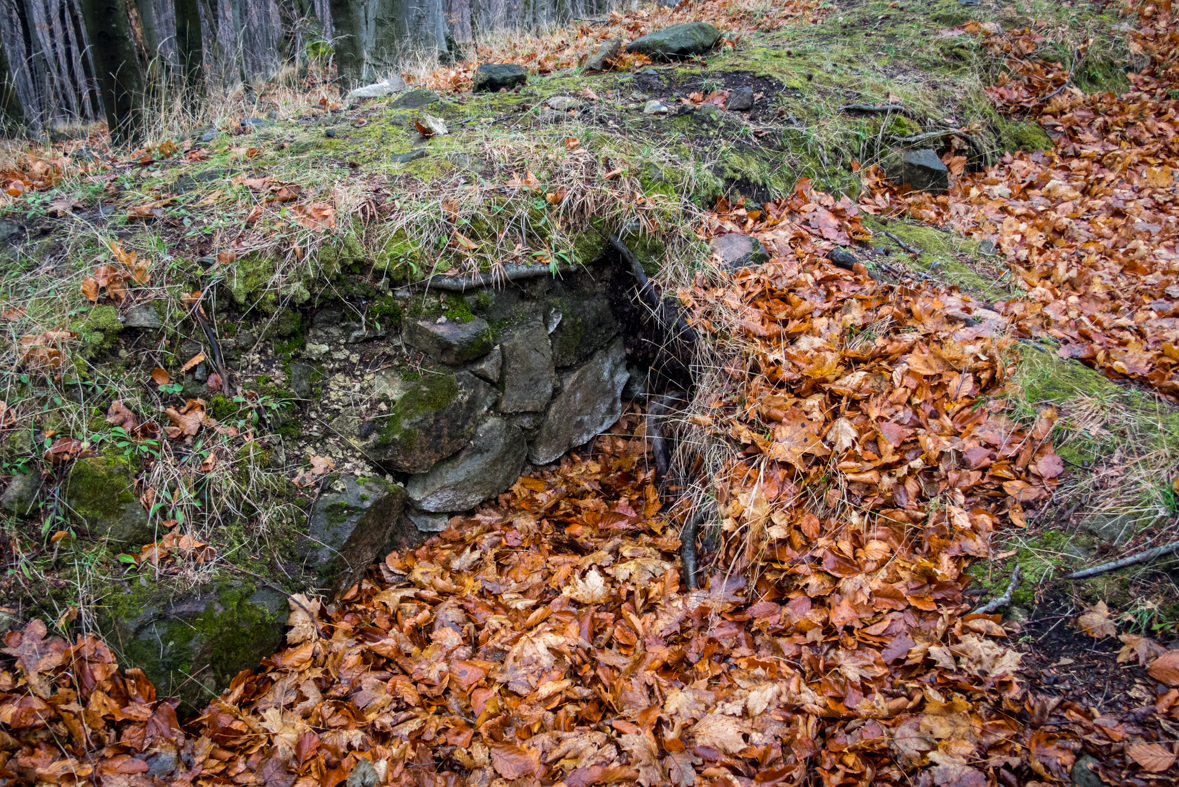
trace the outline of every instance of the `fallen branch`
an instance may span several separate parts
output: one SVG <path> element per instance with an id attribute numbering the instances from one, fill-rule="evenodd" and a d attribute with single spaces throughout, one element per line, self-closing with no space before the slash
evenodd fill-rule
<path id="1" fill-rule="evenodd" d="M 851 113 L 855 112 L 873 114 L 879 114 L 894 113 L 911 116 L 913 111 L 902 105 L 894 104 L 882 105 L 860 104 L 851 104 L 838 107 L 839 111 Z"/>
<path id="2" fill-rule="evenodd" d="M 1021 567 L 1016 564 L 1009 583 L 1005 591 L 1002 595 L 975 609 L 969 614 L 991 614 L 1003 607 L 1010 605 L 1014 592 L 1019 585 L 1021 574 Z"/>
<path id="3" fill-rule="evenodd" d="M 415 288 L 435 289 L 453 292 L 463 292 L 469 289 L 478 289 L 504 282 L 525 280 L 554 274 L 554 270 L 549 265 L 528 265 L 506 264 L 502 273 L 485 273 L 469 277 L 453 276 L 439 274 L 399 288 L 399 292 Z M 577 265 L 563 265 L 556 268 L 555 274 L 573 273 L 580 269 Z"/>
<path id="4" fill-rule="evenodd" d="M 1129 566 L 1150 561 L 1163 556 L 1179 551 L 1179 541 L 1175 541 L 1168 544 L 1148 550 L 1134 555 L 1086 569 L 1080 570 L 1064 576 L 1063 579 L 1072 580 L 1081 579 L 1105 573 Z"/>
<path id="5" fill-rule="evenodd" d="M 918 249 L 906 243 L 893 233 L 885 231 L 883 234 L 894 242 L 904 251 L 912 255 L 919 256 L 922 252 Z"/>

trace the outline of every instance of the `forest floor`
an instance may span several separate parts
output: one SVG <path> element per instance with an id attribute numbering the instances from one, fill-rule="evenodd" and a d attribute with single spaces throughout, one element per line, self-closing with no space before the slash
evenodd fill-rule
<path id="1" fill-rule="evenodd" d="M 298 333 L 266 337 L 292 301 L 355 258 L 387 257 L 367 296 L 379 304 L 384 281 L 492 270 L 504 262 L 587 263 L 586 224 L 620 228 L 702 339 L 694 397 L 669 424 L 685 475 L 657 490 L 643 406 L 634 402 L 610 433 L 517 484 L 417 549 L 392 553 L 334 606 L 294 595 L 286 647 L 237 679 L 199 717 L 182 720 L 139 670 L 119 671 L 117 656 L 90 631 L 80 555 L 107 571 L 191 571 L 210 554 L 229 553 L 204 511 L 172 495 L 171 541 L 144 545 L 142 554 L 107 555 L 57 513 L 5 525 L 5 593 L 14 622 L 0 666 L 0 784 L 613 784 L 1173 784 L 1179 773 L 1179 589 L 1168 557 L 1073 582 L 1064 574 L 1179 540 L 1179 204 L 1179 35 L 1168 5 L 902 3 L 704 3 L 633 13 L 479 50 L 480 59 L 524 63 L 533 79 L 521 93 L 471 94 L 472 63 L 419 73 L 425 105 L 452 133 L 414 139 L 400 130 L 425 114 L 396 100 L 349 105 L 328 88 L 273 93 L 274 117 L 157 141 L 132 155 L 107 150 L 98 134 L 12 155 L 0 227 L 19 225 L 27 244 L 6 279 L 3 319 L 12 337 L 2 427 L 8 464 L 43 465 L 50 479 L 107 426 L 70 402 L 63 377 L 88 369 L 101 413 L 126 424 L 113 399 L 143 417 L 171 408 L 174 431 L 122 435 L 126 446 L 146 443 L 170 452 L 234 495 L 255 489 L 207 457 L 238 455 L 241 440 L 266 439 L 266 407 L 282 408 L 282 393 L 250 396 L 240 422 L 201 421 L 204 452 L 183 427 L 202 387 L 186 390 L 185 308 L 218 288 L 258 324 L 258 342 L 242 350 L 240 377 L 280 379 Z M 721 50 L 705 60 L 667 66 L 624 55 L 606 75 L 581 74 L 577 62 L 606 39 L 699 19 L 727 30 Z M 952 175 L 941 196 L 895 188 L 878 164 L 906 138 L 934 146 Z M 151 295 L 172 335 L 149 350 L 94 323 L 99 308 L 124 317 Z M 679 555 L 681 527 L 704 505 L 700 590 L 688 589 Z M 732 269 L 707 243 L 730 233 L 756 237 L 769 261 Z M 309 459 L 341 450 L 329 435 L 303 435 L 283 474 L 316 472 Z M 753 88 L 754 109 L 741 114 L 723 108 L 738 88 Z M 1017 567 L 1023 578 L 1000 610 L 970 612 L 1006 590 Z M 553 96 L 576 98 L 576 108 L 553 110 Z M 653 99 L 672 112 L 643 113 Z"/>

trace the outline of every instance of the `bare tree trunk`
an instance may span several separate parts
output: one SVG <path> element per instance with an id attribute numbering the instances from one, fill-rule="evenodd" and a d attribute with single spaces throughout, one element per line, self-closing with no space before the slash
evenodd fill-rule
<path id="1" fill-rule="evenodd" d="M 144 131 L 142 105 L 144 94 L 144 79 L 136 54 L 125 0 L 81 0 L 83 14 L 93 49 L 96 73 L 101 86 L 111 138 L 115 144 L 135 143 L 141 139 Z"/>
<path id="2" fill-rule="evenodd" d="M 206 94 L 206 88 L 203 70 L 203 49 L 199 0 L 175 0 L 176 32 L 176 48 L 185 94 L 185 104 L 191 109 L 196 109 Z"/>
<path id="3" fill-rule="evenodd" d="M 0 135 L 6 135 L 20 129 L 24 124 L 24 114 L 16 90 L 14 77 L 9 66 L 6 48 L 0 39 Z"/>

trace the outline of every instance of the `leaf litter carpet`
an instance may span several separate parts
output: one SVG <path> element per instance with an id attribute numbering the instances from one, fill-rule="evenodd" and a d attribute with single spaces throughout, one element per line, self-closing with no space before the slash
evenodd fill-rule
<path id="1" fill-rule="evenodd" d="M 716 349 L 702 406 L 675 427 L 712 489 L 716 522 L 704 554 L 706 589 L 690 592 L 681 581 L 678 532 L 688 511 L 665 508 L 655 487 L 641 413 L 634 409 L 583 453 L 529 478 L 416 550 L 390 555 L 333 610 L 296 596 L 285 649 L 234 680 L 230 689 L 186 725 L 138 670 L 119 671 L 111 650 L 89 634 L 67 643 L 36 622 L 7 636 L 0 671 L 0 779 L 60 784 L 421 785 L 629 784 L 1010 785 L 1067 782 L 1079 756 L 1095 754 L 1108 784 L 1173 784 L 1179 707 L 1179 651 L 1128 635 L 1118 661 L 1145 666 L 1159 688 L 1156 701 L 1116 718 L 1038 691 L 1020 678 L 1020 657 L 998 615 L 968 615 L 963 568 L 988 553 L 993 529 L 1026 526 L 1027 513 L 1048 499 L 1064 466 L 1048 440 L 1056 414 L 1047 407 L 1029 424 L 1006 416 L 1001 395 L 1022 335 L 1057 339 L 1062 354 L 1175 395 L 1177 287 L 1174 190 L 1163 182 L 1175 165 L 1175 35 L 1168 15 L 1144 17 L 1134 42 L 1153 59 L 1126 96 L 1048 95 L 1064 82 L 1055 69 L 1022 58 L 1023 85 L 998 85 L 997 101 L 1033 108 L 1058 140 L 1054 152 L 1009 156 L 987 172 L 962 174 L 944 197 L 898 193 L 871 175 L 862 208 L 877 213 L 901 212 L 997 241 L 1029 296 L 994 305 L 925 284 L 882 284 L 823 259 L 831 247 L 868 239 L 857 204 L 813 191 L 803 181 L 791 196 L 755 210 L 723 203 L 704 222 L 702 237 L 736 230 L 757 235 L 774 257 L 758 270 L 702 273 L 678 293 L 698 329 Z"/>

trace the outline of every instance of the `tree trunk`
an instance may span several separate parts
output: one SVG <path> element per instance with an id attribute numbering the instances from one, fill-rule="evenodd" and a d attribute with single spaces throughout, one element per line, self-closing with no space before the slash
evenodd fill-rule
<path id="1" fill-rule="evenodd" d="M 137 143 L 143 136 L 142 101 L 144 97 L 144 79 L 136 53 L 125 0 L 81 0 L 82 11 L 93 48 L 96 74 L 101 88 L 111 137 L 114 144 Z"/>
<path id="2" fill-rule="evenodd" d="M 335 46 L 338 72 L 345 86 L 361 84 L 386 75 L 395 69 L 403 58 L 419 55 L 434 58 L 446 50 L 446 28 L 443 0 L 332 0 L 330 5 L 335 37 Z"/>
<path id="3" fill-rule="evenodd" d="M 21 128 L 24 124 L 24 114 L 16 91 L 14 78 L 8 62 L 7 53 L 2 41 L 0 41 L 0 135 L 6 135 Z"/>
<path id="4" fill-rule="evenodd" d="M 185 104 L 191 109 L 197 108 L 206 91 L 203 69 L 203 49 L 199 0 L 175 0 L 176 30 L 176 48 L 185 94 Z"/>
<path id="5" fill-rule="evenodd" d="M 361 83 L 364 71 L 363 12 L 363 0 L 330 0 L 329 6 L 335 34 L 334 42 L 337 70 L 345 89 Z"/>

